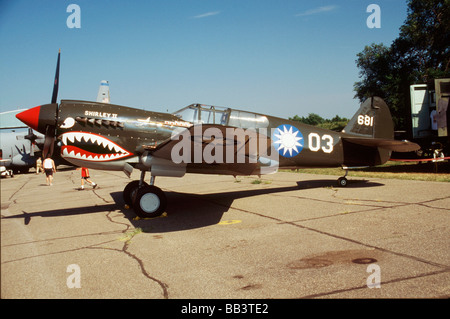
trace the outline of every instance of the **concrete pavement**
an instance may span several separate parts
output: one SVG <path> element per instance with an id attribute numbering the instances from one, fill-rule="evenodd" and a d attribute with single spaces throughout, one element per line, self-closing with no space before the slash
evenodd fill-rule
<path id="1" fill-rule="evenodd" d="M 1 179 L 1 298 L 7 298 L 219 298 L 438 298 L 450 296 L 450 183 L 378 179 L 351 178 L 346 188 L 336 188 L 336 177 L 282 172 L 261 178 L 189 174 L 182 178 L 157 178 L 155 183 L 165 191 L 168 199 L 167 214 L 155 219 L 137 219 L 131 209 L 125 209 L 121 192 L 130 180 L 121 172 L 91 171 L 91 178 L 100 185 L 95 191 L 88 185 L 84 191 L 79 191 L 80 173 L 72 168 L 56 172 L 53 186 L 46 186 L 44 175 L 27 174 Z M 138 171 L 131 177 L 138 179 Z M 368 284 L 379 287 L 369 289 Z"/>

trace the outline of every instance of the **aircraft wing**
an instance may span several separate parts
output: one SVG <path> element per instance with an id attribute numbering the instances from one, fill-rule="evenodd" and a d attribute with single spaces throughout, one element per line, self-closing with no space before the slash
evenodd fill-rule
<path id="1" fill-rule="evenodd" d="M 249 174 L 263 166 L 271 166 L 270 159 L 261 156 L 268 154 L 271 146 L 269 137 L 254 130 L 250 130 L 238 129 L 234 127 L 212 124 L 205 124 L 201 125 L 194 125 L 189 128 L 184 129 L 156 147 L 152 150 L 148 149 L 153 157 L 161 158 L 176 163 L 181 161 L 200 171 L 208 170 L 233 172 L 245 174 Z M 206 167 L 202 164 L 214 164 Z M 257 139 L 257 143 L 250 140 Z"/>
<path id="2" fill-rule="evenodd" d="M 407 152 L 416 151 L 420 149 L 419 145 L 415 143 L 407 141 L 401 141 L 392 139 L 376 138 L 349 137 L 343 137 L 342 139 L 350 143 L 364 146 L 373 147 L 377 147 L 397 152 Z"/>

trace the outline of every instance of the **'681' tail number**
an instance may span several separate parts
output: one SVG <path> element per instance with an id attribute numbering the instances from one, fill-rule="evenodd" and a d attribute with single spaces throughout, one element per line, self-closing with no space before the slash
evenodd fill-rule
<path id="1" fill-rule="evenodd" d="M 358 124 L 360 125 L 369 126 L 373 126 L 374 120 L 373 116 L 365 115 L 359 115 L 358 118 Z"/>

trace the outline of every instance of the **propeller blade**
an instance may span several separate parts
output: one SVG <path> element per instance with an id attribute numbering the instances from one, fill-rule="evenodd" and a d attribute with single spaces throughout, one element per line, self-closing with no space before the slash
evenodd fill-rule
<path id="1" fill-rule="evenodd" d="M 51 125 L 48 125 L 46 129 L 44 144 L 43 151 L 43 158 L 52 157 L 54 148 L 55 140 L 55 127 Z"/>
<path id="2" fill-rule="evenodd" d="M 44 144 L 43 153 L 43 158 L 52 157 L 54 148 L 55 140 L 55 125 L 47 125 L 46 128 Z M 56 113 L 57 115 L 58 109 L 57 100 L 59 84 L 60 57 L 61 50 L 59 49 L 56 68 L 54 84 L 51 103 L 56 105 Z M 56 120 L 56 115 L 54 119 Z"/>
<path id="3" fill-rule="evenodd" d="M 30 141 L 30 155 L 33 156 L 34 156 L 34 149 L 35 141 L 37 138 L 38 137 L 34 134 L 32 129 L 30 128 L 28 128 L 28 133 L 24 138 Z"/>
<path id="4" fill-rule="evenodd" d="M 61 50 L 59 49 L 57 61 L 57 63 L 55 77 L 53 90 L 51 103 L 56 103 L 57 101 L 58 92 L 59 82 L 59 78 L 60 60 L 60 54 Z"/>
<path id="5" fill-rule="evenodd" d="M 33 144 L 37 138 L 37 134 L 36 136 L 31 128 L 28 128 L 28 134 L 23 138 L 30 140 Z"/>

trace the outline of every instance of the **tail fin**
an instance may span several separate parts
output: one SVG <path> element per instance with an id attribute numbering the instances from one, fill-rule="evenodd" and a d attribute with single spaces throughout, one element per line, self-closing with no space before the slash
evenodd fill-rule
<path id="1" fill-rule="evenodd" d="M 102 80 L 100 84 L 100 85 L 97 98 L 97 102 L 108 103 L 110 103 L 110 97 L 109 86 L 109 82 L 105 80 Z"/>
<path id="2" fill-rule="evenodd" d="M 378 138 L 393 139 L 394 135 L 394 128 L 390 111 L 384 100 L 378 97 L 372 97 L 363 102 L 360 108 L 349 122 L 342 132 L 361 137 Z"/>
<path id="3" fill-rule="evenodd" d="M 420 149 L 420 146 L 415 143 L 404 141 L 397 141 L 393 139 L 394 135 L 394 128 L 391 114 L 387 105 L 380 97 L 372 97 L 363 102 L 360 108 L 349 122 L 342 132 L 346 134 L 342 137 L 344 153 L 344 164 L 347 166 L 361 166 L 366 165 L 370 166 L 383 164 L 389 159 L 392 151 L 403 152 L 408 152 Z"/>

